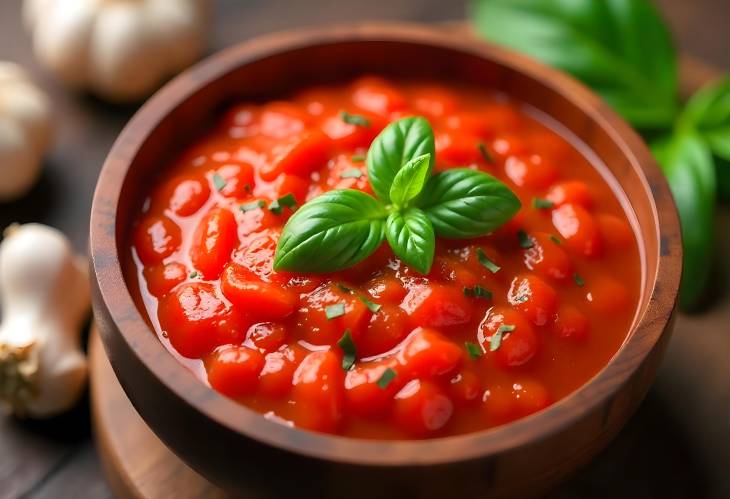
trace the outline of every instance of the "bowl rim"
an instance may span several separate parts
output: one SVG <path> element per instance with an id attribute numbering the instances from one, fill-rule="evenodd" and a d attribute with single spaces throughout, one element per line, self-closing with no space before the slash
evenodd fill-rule
<path id="1" fill-rule="evenodd" d="M 116 140 L 103 165 L 94 194 L 91 214 L 89 247 L 92 267 L 102 305 L 115 325 L 124 322 L 125 328 L 115 327 L 112 334 L 119 334 L 134 356 L 169 390 L 194 410 L 229 430 L 267 445 L 313 458 L 363 465 L 394 466 L 419 466 L 457 462 L 506 452 L 546 438 L 567 428 L 615 393 L 633 375 L 666 332 L 675 307 L 681 272 L 681 240 L 678 216 L 666 181 L 648 149 L 633 129 L 587 88 L 573 78 L 526 57 L 444 27 L 395 22 L 371 22 L 294 30 L 262 36 L 233 46 L 206 58 L 165 85 L 137 111 Z M 604 368 L 577 390 L 540 412 L 502 426 L 468 434 L 424 440 L 367 440 L 313 432 L 290 427 L 271 421 L 260 414 L 219 394 L 204 384 L 166 350 L 137 308 L 127 286 L 118 252 L 117 212 L 124 179 L 137 153 L 153 130 L 182 102 L 209 84 L 242 66 L 276 54 L 304 48 L 344 42 L 369 42 L 373 41 L 414 44 L 453 50 L 491 61 L 527 76 L 553 92 L 566 96 L 615 143 L 638 174 L 653 211 L 659 253 L 656 274 L 646 276 L 651 286 L 651 296 L 624 343 Z"/>

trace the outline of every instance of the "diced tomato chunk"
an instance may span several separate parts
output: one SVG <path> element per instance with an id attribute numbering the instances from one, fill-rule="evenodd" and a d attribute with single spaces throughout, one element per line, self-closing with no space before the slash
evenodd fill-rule
<path id="1" fill-rule="evenodd" d="M 136 229 L 134 239 L 134 246 L 141 261 L 146 265 L 151 265 L 160 263 L 167 257 L 176 251 L 180 247 L 182 238 L 180 227 L 167 217 L 159 215 L 149 215 L 142 221 Z"/>
<path id="2" fill-rule="evenodd" d="M 380 78 L 374 77 L 363 77 L 353 84 L 354 90 L 352 96 L 352 101 L 357 107 L 383 117 L 388 117 L 391 113 L 405 109 L 407 104 L 405 99 L 402 94 L 386 81 Z"/>
<path id="3" fill-rule="evenodd" d="M 279 397 L 286 395 L 291 391 L 294 373 L 301 361 L 308 354 L 300 345 L 293 344 L 274 352 L 270 352 L 265 355 L 265 363 L 259 375 L 259 384 L 258 393 L 264 396 Z"/>
<path id="4" fill-rule="evenodd" d="M 565 240 L 568 247 L 580 255 L 591 257 L 600 255 L 602 251 L 602 240 L 594 219 L 585 209 L 578 205 L 569 204 L 565 204 L 552 211 L 552 220 L 555 227 Z"/>
<path id="5" fill-rule="evenodd" d="M 635 245 L 635 235 L 629 224 L 625 221 L 613 215 L 603 214 L 596 215 L 596 222 L 607 251 L 614 252 L 618 252 L 623 251 Z"/>
<path id="6" fill-rule="evenodd" d="M 169 209 L 173 214 L 184 217 L 192 215 L 195 213 L 203 206 L 210 196 L 210 188 L 206 179 L 201 174 L 196 173 L 185 175 L 179 175 L 171 179 L 162 186 L 153 198 L 153 203 L 154 207 L 162 209 Z"/>
<path id="7" fill-rule="evenodd" d="M 522 379 L 510 385 L 494 385 L 486 390 L 483 400 L 483 409 L 490 420 L 495 424 L 502 424 L 518 418 L 527 416 L 545 408 L 552 402 L 549 392 L 541 383 L 531 379 Z"/>
<path id="8" fill-rule="evenodd" d="M 367 287 L 369 294 L 376 300 L 381 300 L 390 303 L 399 303 L 406 296 L 407 291 L 400 280 L 393 276 L 383 275 L 374 278 L 368 282 Z"/>
<path id="9" fill-rule="evenodd" d="M 242 312 L 255 319 L 281 319 L 293 313 L 298 303 L 298 297 L 292 292 L 277 285 L 260 281 L 251 271 L 233 261 L 226 266 L 221 277 L 221 289 L 224 295 Z"/>
<path id="10" fill-rule="evenodd" d="M 631 309 L 631 302 L 629 294 L 625 286 L 615 279 L 611 277 L 601 276 L 592 279 L 586 282 L 584 289 L 587 290 L 587 300 L 592 308 L 607 317 L 612 317 L 618 314 L 624 314 Z"/>
<path id="11" fill-rule="evenodd" d="M 428 286 L 416 286 L 411 289 L 404 299 L 401 306 L 410 317 L 411 323 L 414 327 L 418 326 L 437 327 L 458 325 L 468 323 L 473 313 L 473 306 L 469 299 L 464 295 L 462 288 L 450 285 L 429 284 Z"/>
<path id="12" fill-rule="evenodd" d="M 210 352 L 218 343 L 218 328 L 222 319 L 231 314 L 230 308 L 226 305 L 212 284 L 201 282 L 194 282 L 180 285 L 174 291 L 160 300 L 158 308 L 158 315 L 161 327 L 172 345 L 182 356 L 190 358 L 201 358 Z"/>
<path id="13" fill-rule="evenodd" d="M 224 266 L 229 260 L 237 242 L 237 225 L 234 215 L 228 210 L 224 208 L 213 208 L 206 216 L 202 218 L 193 236 L 190 252 L 191 261 L 196 269 L 200 271 L 206 279 L 214 279 L 219 276 Z"/>
<path id="14" fill-rule="evenodd" d="M 507 160 L 509 157 L 526 154 L 529 150 L 529 148 L 524 139 L 517 135 L 511 134 L 501 134 L 496 136 L 492 142 L 490 150 L 493 151 L 496 157 L 503 162 Z"/>
<path id="15" fill-rule="evenodd" d="M 451 167 L 458 166 L 464 166 L 479 162 L 482 157 L 478 146 L 480 142 L 478 138 L 457 134 L 441 133 L 436 138 L 436 155 L 438 163 Z"/>
<path id="16" fill-rule="evenodd" d="M 572 262 L 562 247 L 562 241 L 554 236 L 540 232 L 535 232 L 530 235 L 533 243 L 532 247 L 527 249 L 523 250 L 524 255 L 523 259 L 526 267 L 539 273 L 543 276 L 558 280 L 564 280 L 573 274 L 573 266 Z"/>
<path id="17" fill-rule="evenodd" d="M 305 176 L 325 165 L 328 159 L 331 141 L 325 134 L 319 131 L 305 131 L 275 145 L 271 152 L 270 161 L 261 168 L 260 175 L 265 181 L 273 181 L 282 173 Z"/>
<path id="18" fill-rule="evenodd" d="M 267 352 L 272 352 L 279 349 L 285 342 L 287 335 L 285 326 L 282 324 L 270 322 L 255 323 L 249 327 L 246 337 L 254 346 Z"/>
<path id="19" fill-rule="evenodd" d="M 324 119 L 321 126 L 323 131 L 332 141 L 335 147 L 339 149 L 346 149 L 367 148 L 378 133 L 387 125 L 387 121 L 381 117 L 370 113 L 352 113 L 362 116 L 369 124 L 363 125 L 348 123 L 343 120 L 339 111 L 337 114 L 331 115 Z"/>
<path id="20" fill-rule="evenodd" d="M 244 267 L 254 274 L 260 279 L 266 282 L 271 282 L 271 278 L 276 274 L 273 270 L 273 261 L 280 232 L 278 229 L 269 229 L 259 232 L 250 234 L 242 240 L 238 248 L 233 254 L 232 260 Z"/>
<path id="21" fill-rule="evenodd" d="M 425 85 L 420 88 L 416 89 L 412 98 L 414 108 L 417 112 L 433 118 L 439 118 L 448 115 L 453 115 L 459 105 L 458 100 L 451 90 L 439 85 Z"/>
<path id="22" fill-rule="evenodd" d="M 356 342 L 358 352 L 361 357 L 368 357 L 381 354 L 387 352 L 395 347 L 407 336 L 410 331 L 407 326 L 408 321 L 405 312 L 398 305 L 386 304 L 381 306 L 377 313 L 372 314 L 369 322 L 366 327 L 358 337 Z"/>
<path id="23" fill-rule="evenodd" d="M 300 335 L 308 342 L 315 345 L 332 345 L 340 339 L 346 330 L 349 330 L 354 340 L 357 341 L 368 322 L 372 314 L 363 301 L 353 294 L 340 289 L 337 285 L 329 284 L 319 288 L 302 300 L 300 307 L 295 316 L 295 322 Z"/>
<path id="24" fill-rule="evenodd" d="M 344 372 L 341 366 L 341 359 L 333 352 L 329 350 L 312 352 L 306 356 L 296 370 L 293 377 L 292 399 L 298 409 L 295 422 L 297 426 L 316 431 L 335 431 L 343 415 L 344 389 Z"/>
<path id="25" fill-rule="evenodd" d="M 465 369 L 459 372 L 450 380 L 448 389 L 451 399 L 456 403 L 462 406 L 476 402 L 482 394 L 481 382 L 478 375 L 474 371 Z"/>
<path id="26" fill-rule="evenodd" d="M 401 384 L 397 376 L 385 387 L 378 386 L 378 382 L 386 370 L 395 368 L 392 362 L 378 361 L 355 366 L 354 368 L 347 372 L 344 383 L 346 404 L 348 409 L 357 415 L 373 417 L 379 415 L 384 416 L 393 401 L 393 397 Z"/>
<path id="27" fill-rule="evenodd" d="M 559 310 L 553 328 L 554 333 L 560 338 L 576 341 L 583 341 L 589 336 L 590 324 L 587 317 L 573 305 L 562 305 Z"/>
<path id="28" fill-rule="evenodd" d="M 279 198 L 284 197 L 290 194 L 293 195 L 298 205 L 303 205 L 306 201 L 309 188 L 309 181 L 296 175 L 282 174 L 277 182 L 277 197 Z"/>
<path id="29" fill-rule="evenodd" d="M 302 132 L 310 119 L 305 110 L 294 104 L 282 101 L 275 101 L 264 106 L 261 110 L 259 116 L 259 131 L 264 135 L 272 138 L 279 139 L 291 136 Z"/>
<path id="30" fill-rule="evenodd" d="M 553 321 L 558 305 L 558 297 L 556 292 L 550 285 L 540 278 L 531 274 L 524 274 L 514 278 L 508 295 L 509 302 L 517 309 L 523 313 L 536 325 L 541 326 Z"/>
<path id="31" fill-rule="evenodd" d="M 186 280 L 188 276 L 187 269 L 183 264 L 176 262 L 166 264 L 162 264 L 150 267 L 146 267 L 143 272 L 147 287 L 150 293 L 155 297 L 160 298 L 172 290 L 177 285 Z"/>
<path id="32" fill-rule="evenodd" d="M 533 154 L 529 156 L 516 156 L 508 158 L 505 164 L 505 171 L 510 180 L 516 185 L 532 191 L 538 191 L 546 188 L 555 181 L 558 176 L 558 171 L 550 162 L 540 155 Z"/>
<path id="33" fill-rule="evenodd" d="M 567 204 L 579 205 L 586 209 L 590 209 L 593 203 L 592 195 L 587 185 L 581 181 L 573 180 L 571 181 L 566 181 L 555 184 L 550 190 L 547 195 L 547 199 L 553 202 L 555 206 L 561 206 Z"/>
<path id="34" fill-rule="evenodd" d="M 264 366 L 264 356 L 259 352 L 240 345 L 224 345 L 217 348 L 206 363 L 209 384 L 216 390 L 229 397 L 236 398 L 254 393 L 257 387 L 259 374 Z"/>
<path id="35" fill-rule="evenodd" d="M 489 355 L 494 355 L 496 361 L 499 366 L 505 368 L 518 367 L 530 361 L 536 354 L 539 346 L 538 339 L 531 325 L 520 312 L 508 307 L 495 306 L 491 309 L 480 326 L 479 335 L 479 340 L 484 350 Z M 501 341 L 493 340 L 494 335 L 500 335 Z M 502 326 L 507 327 L 506 331 Z"/>
<path id="36" fill-rule="evenodd" d="M 249 196 L 255 185 L 255 181 L 253 168 L 250 164 L 244 163 L 227 163 L 217 169 L 213 174 L 217 180 L 213 180 L 214 187 L 216 187 L 216 182 L 223 182 L 217 187 L 219 193 L 225 197 L 243 199 Z"/>
<path id="37" fill-rule="evenodd" d="M 416 379 L 405 385 L 395 396 L 394 418 L 396 423 L 404 432 L 416 436 L 426 436 L 444 428 L 451 418 L 454 408 L 452 401 L 439 386 L 429 381 Z"/>
<path id="38" fill-rule="evenodd" d="M 403 343 L 402 350 L 399 355 L 399 360 L 403 367 L 404 374 L 410 378 L 425 378 L 442 376 L 455 370 L 463 360 L 463 352 L 461 347 L 434 330 L 422 328 L 417 328 L 409 335 Z"/>

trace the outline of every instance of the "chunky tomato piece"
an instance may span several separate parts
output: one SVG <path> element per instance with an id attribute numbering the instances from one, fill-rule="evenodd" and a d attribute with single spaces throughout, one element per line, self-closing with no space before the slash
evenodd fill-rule
<path id="1" fill-rule="evenodd" d="M 594 219 L 585 209 L 578 205 L 569 204 L 565 204 L 552 211 L 552 220 L 555 227 L 565 240 L 568 247 L 577 253 L 586 256 L 591 257 L 600 255 L 602 251 L 602 240 Z"/>
<path id="2" fill-rule="evenodd" d="M 280 139 L 292 136 L 302 132 L 310 120 L 310 118 L 304 109 L 291 103 L 282 101 L 277 101 L 266 105 L 261 109 L 258 120 L 259 130 L 261 134 L 271 138 Z"/>
<path id="3" fill-rule="evenodd" d="M 584 288 L 586 291 L 586 296 L 591 308 L 597 311 L 607 317 L 610 317 L 615 314 L 624 314 L 630 306 L 631 300 L 626 287 L 617 280 L 611 277 L 603 276 L 588 280 Z"/>
<path id="4" fill-rule="evenodd" d="M 260 281 L 253 273 L 237 263 L 233 262 L 227 265 L 221 277 L 221 289 L 224 295 L 241 311 L 250 317 L 257 319 L 281 319 L 292 314 L 298 303 L 298 297 L 292 292 L 277 285 Z"/>
<path id="5" fill-rule="evenodd" d="M 238 248 L 233 254 L 232 260 L 244 267 L 264 282 L 271 282 L 271 277 L 276 274 L 273 270 L 273 261 L 280 232 L 278 229 L 271 229 L 251 234 L 244 238 Z"/>
<path id="6" fill-rule="evenodd" d="M 417 286 L 411 289 L 402 302 L 401 306 L 409 316 L 412 326 L 438 327 L 458 325 L 468 323 L 473 313 L 473 305 L 464 294 L 462 288 L 454 286 L 434 284 L 426 286 Z"/>
<path id="7" fill-rule="evenodd" d="M 495 124 L 486 119 L 482 112 L 472 111 L 462 111 L 460 112 L 451 114 L 446 121 L 446 127 L 450 130 L 452 130 L 460 135 L 470 136 L 476 138 L 475 146 L 481 140 L 491 139 L 494 134 Z"/>
<path id="8" fill-rule="evenodd" d="M 258 393 L 264 396 L 275 397 L 281 397 L 287 395 L 292 389 L 292 382 L 295 371 L 301 362 L 307 354 L 307 351 L 295 344 L 289 345 L 277 351 L 267 353 L 265 356 L 265 363 L 259 374 L 258 387 Z"/>
<path id="9" fill-rule="evenodd" d="M 515 278 L 512 283 L 508 296 L 509 303 L 517 309 L 524 313 L 526 317 L 536 325 L 540 326 L 544 325 L 553 320 L 558 304 L 558 296 L 554 289 L 542 279 L 532 274 L 525 274 Z"/>
<path id="10" fill-rule="evenodd" d="M 298 205 L 303 205 L 306 201 L 309 188 L 309 182 L 303 178 L 296 175 L 283 174 L 278 178 L 276 190 L 277 198 L 281 198 L 289 195 L 293 195 Z"/>
<path id="11" fill-rule="evenodd" d="M 342 370 L 340 358 L 333 351 L 315 351 L 306 356 L 296 370 L 293 377 L 292 399 L 298 409 L 297 416 L 297 421 L 298 426 L 317 431 L 334 431 L 342 418 L 343 414 L 344 390 L 344 371 Z"/>
<path id="12" fill-rule="evenodd" d="M 364 77 L 354 83 L 353 87 L 352 100 L 355 106 L 380 116 L 387 117 L 392 113 L 405 109 L 407 104 L 405 99 L 402 94 L 386 81 L 380 78 L 374 77 Z"/>
<path id="13" fill-rule="evenodd" d="M 194 174 L 182 175 L 177 176 L 164 184 L 153 200 L 154 206 L 163 209 L 168 209 L 174 214 L 182 217 L 186 217 L 195 214 L 206 202 L 210 196 L 210 188 L 207 180 L 199 172 Z"/>
<path id="14" fill-rule="evenodd" d="M 446 115 L 453 115 L 459 106 L 457 97 L 448 89 L 439 85 L 424 85 L 414 91 L 412 98 L 414 108 L 417 112 L 433 118 L 440 118 Z"/>
<path id="15" fill-rule="evenodd" d="M 382 275 L 374 278 L 368 282 L 367 287 L 369 294 L 376 300 L 383 300 L 392 303 L 398 303 L 406 296 L 407 292 L 401 281 L 393 276 Z"/>
<path id="16" fill-rule="evenodd" d="M 255 185 L 254 171 L 252 165 L 245 163 L 227 163 L 217 169 L 212 175 L 212 181 L 214 186 L 222 196 L 240 199 L 244 199 L 250 195 Z"/>
<path id="17" fill-rule="evenodd" d="M 340 339 L 346 330 L 349 330 L 356 342 L 372 315 L 365 303 L 354 294 L 343 290 L 338 285 L 330 284 L 319 288 L 302 300 L 300 307 L 295 316 L 295 320 L 299 333 L 303 339 L 315 345 L 332 345 Z"/>
<path id="18" fill-rule="evenodd" d="M 587 317 L 576 307 L 572 305 L 562 305 L 558 312 L 553 328 L 554 333 L 560 338 L 576 341 L 583 341 L 588 337 L 590 328 L 590 323 Z"/>
<path id="19" fill-rule="evenodd" d="M 625 221 L 613 215 L 599 214 L 595 219 L 600 232 L 602 241 L 605 243 L 605 248 L 607 251 L 616 252 L 624 251 L 634 246 L 636 242 L 634 233 L 629 224 Z"/>
<path id="20" fill-rule="evenodd" d="M 522 379 L 508 386 L 500 385 L 495 385 L 487 389 L 483 398 L 483 409 L 489 418 L 497 424 L 502 424 L 529 415 L 545 408 L 551 403 L 551 397 L 545 386 L 534 380 Z"/>
<path id="21" fill-rule="evenodd" d="M 533 154 L 529 156 L 516 156 L 508 158 L 505 164 L 505 171 L 507 176 L 517 186 L 526 188 L 531 191 L 538 191 L 546 188 L 556 180 L 558 176 L 558 170 L 550 162 L 540 155 Z"/>
<path id="22" fill-rule="evenodd" d="M 224 345 L 217 348 L 211 355 L 206 364 L 209 384 L 216 390 L 231 398 L 237 398 L 254 393 L 257 388 L 259 374 L 264 366 L 264 356 L 259 352 L 240 345 Z"/>
<path id="23" fill-rule="evenodd" d="M 289 174 L 305 176 L 325 165 L 327 161 L 332 141 L 323 133 L 319 131 L 307 131 L 291 137 L 284 141 L 277 143 L 271 151 L 270 161 L 261 168 L 260 175 L 264 180 L 273 181 L 281 174 Z"/>
<path id="24" fill-rule="evenodd" d="M 367 167 L 364 160 L 355 161 L 351 155 L 344 154 L 340 154 L 330 161 L 326 171 L 323 175 L 324 184 L 322 190 L 338 189 L 354 189 L 369 193 L 373 193 L 367 176 Z"/>
<path id="25" fill-rule="evenodd" d="M 321 126 L 322 130 L 332 141 L 334 146 L 339 149 L 348 149 L 367 148 L 380 131 L 387 125 L 387 121 L 381 117 L 370 113 L 353 113 L 366 119 L 367 124 L 353 124 L 344 121 L 340 112 L 326 117 L 323 121 Z"/>
<path id="26" fill-rule="evenodd" d="M 573 264 L 566 252 L 562 247 L 562 241 L 554 236 L 546 233 L 541 233 L 535 232 L 530 235 L 532 239 L 533 244 L 530 248 L 523 250 L 524 256 L 523 260 L 525 265 L 529 270 L 533 270 L 546 277 L 558 280 L 565 280 L 573 274 Z"/>
<path id="27" fill-rule="evenodd" d="M 394 412 L 393 416 L 396 423 L 403 431 L 416 436 L 425 436 L 443 429 L 451 418 L 454 411 L 453 402 L 439 386 L 429 381 L 416 379 L 405 385 L 395 396 Z"/>
<path id="28" fill-rule="evenodd" d="M 422 378 L 442 376 L 455 370 L 463 360 L 463 351 L 459 346 L 434 330 L 422 328 L 417 328 L 406 338 L 398 358 L 403 367 L 404 374 L 411 378 Z"/>
<path id="29" fill-rule="evenodd" d="M 134 247 L 141 261 L 146 265 L 152 265 L 161 263 L 164 259 L 173 254 L 180 247 L 182 238 L 180 227 L 167 217 L 159 215 L 150 215 L 143 219 L 136 229 L 134 237 Z"/>
<path id="30" fill-rule="evenodd" d="M 231 252 L 238 242 L 236 221 L 234 216 L 229 210 L 222 208 L 213 208 L 200 222 L 193 236 L 190 257 L 194 266 L 207 279 L 214 279 L 218 277 L 231 256 Z"/>
<path id="31" fill-rule="evenodd" d="M 347 372 L 344 383 L 345 391 L 345 399 L 348 410 L 359 416 L 371 417 L 385 415 L 393 401 L 393 397 L 402 384 L 398 374 L 386 387 L 381 387 L 378 383 L 387 369 L 398 369 L 393 362 L 385 361 L 377 361 L 359 365 Z"/>
<path id="32" fill-rule="evenodd" d="M 396 305 L 388 304 L 381 306 L 379 310 L 371 316 L 370 320 L 365 328 L 357 339 L 357 348 L 358 352 L 361 357 L 369 357 L 387 352 L 395 347 L 407 336 L 410 331 L 408 327 L 408 320 L 404 311 Z"/>
<path id="33" fill-rule="evenodd" d="M 471 404 L 479 400 L 482 394 L 482 390 L 481 381 L 478 375 L 474 371 L 465 369 L 458 372 L 449 382 L 448 391 L 451 398 L 455 403 L 462 406 Z"/>
<path id="34" fill-rule="evenodd" d="M 158 309 L 158 316 L 162 330 L 176 351 L 186 358 L 201 358 L 210 352 L 218 343 L 218 328 L 221 324 L 221 320 L 231 315 L 230 309 L 224 302 L 212 284 L 201 282 L 194 282 L 180 285 L 170 294 L 161 299 Z"/>
<path id="35" fill-rule="evenodd" d="M 478 146 L 481 141 L 476 137 L 445 133 L 441 133 L 436 138 L 436 156 L 438 159 L 438 163 L 452 167 L 457 166 L 463 166 L 479 162 L 483 158 Z"/>
<path id="36" fill-rule="evenodd" d="M 479 335 L 479 340 L 484 351 L 493 356 L 500 367 L 507 368 L 518 367 L 530 361 L 536 354 L 539 346 L 538 339 L 531 325 L 521 313 L 507 307 L 493 307 L 489 312 L 480 326 Z M 495 334 L 499 340 L 494 339 Z"/>
<path id="37" fill-rule="evenodd" d="M 507 133 L 509 134 L 500 134 L 496 136 L 492 142 L 490 149 L 501 162 L 505 162 L 509 158 L 514 156 L 527 154 L 530 150 L 525 140 L 518 135 Z"/>
<path id="38" fill-rule="evenodd" d="M 546 198 L 557 206 L 568 204 L 579 205 L 586 209 L 591 209 L 593 202 L 592 196 L 588 187 L 585 183 L 581 181 L 572 180 L 558 183 L 553 186 L 548 193 Z"/>
<path id="39" fill-rule="evenodd" d="M 286 327 L 282 324 L 270 322 L 255 323 L 247 330 L 246 339 L 256 347 L 267 352 L 272 352 L 279 349 L 285 342 L 287 336 Z"/>
<path id="40" fill-rule="evenodd" d="M 176 262 L 166 264 L 162 264 L 151 267 L 146 267 L 143 272 L 144 277 L 147 284 L 148 291 L 155 297 L 160 298 L 172 290 L 177 285 L 186 280 L 188 276 L 187 268 L 183 264 Z"/>

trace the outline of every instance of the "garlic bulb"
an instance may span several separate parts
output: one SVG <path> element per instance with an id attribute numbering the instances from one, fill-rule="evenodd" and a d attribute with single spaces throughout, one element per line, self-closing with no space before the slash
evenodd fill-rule
<path id="1" fill-rule="evenodd" d="M 0 202 L 10 201 L 23 195 L 33 186 L 40 173 L 42 158 L 50 142 L 51 130 L 51 118 L 50 107 L 47 97 L 31 81 L 21 67 L 13 63 L 0 61 Z"/>
<path id="2" fill-rule="evenodd" d="M 166 79 L 194 62 L 204 50 L 207 27 L 207 0 L 25 0 L 24 7 L 25 22 L 32 35 L 34 51 L 40 63 L 69 85 L 90 90 L 101 97 L 115 101 L 133 101 L 148 96 Z"/>
<path id="3" fill-rule="evenodd" d="M 87 376 L 87 361 L 79 345 L 80 329 L 88 314 L 90 303 L 90 290 L 86 260 L 75 255 L 66 237 L 55 229 L 39 224 L 27 224 L 8 228 L 4 239 L 0 246 L 0 299 L 2 303 L 2 322 L 0 326 L 0 401 L 18 416 L 49 417 L 71 408 L 76 402 L 83 391 Z"/>

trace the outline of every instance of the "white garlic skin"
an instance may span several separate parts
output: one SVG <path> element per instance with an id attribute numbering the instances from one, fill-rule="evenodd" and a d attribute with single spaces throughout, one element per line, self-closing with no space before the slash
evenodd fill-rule
<path id="1" fill-rule="evenodd" d="M 39 224 L 26 224 L 10 228 L 0 247 L 0 299 L 2 303 L 2 322 L 0 326 L 0 342 L 10 346 L 21 347 L 32 343 L 37 351 L 39 368 L 35 382 L 36 395 L 21 408 L 29 417 L 46 418 L 63 412 L 74 406 L 84 389 L 87 378 L 87 360 L 80 347 L 80 329 L 87 317 L 90 305 L 90 287 L 86 260 L 75 255 L 66 237 L 56 229 Z"/>
<path id="2" fill-rule="evenodd" d="M 25 194 L 35 183 L 40 174 L 42 159 L 49 145 L 52 132 L 52 119 L 49 100 L 43 92 L 33 84 L 23 69 L 15 63 L 0 61 L 0 202 L 15 200 Z"/>

